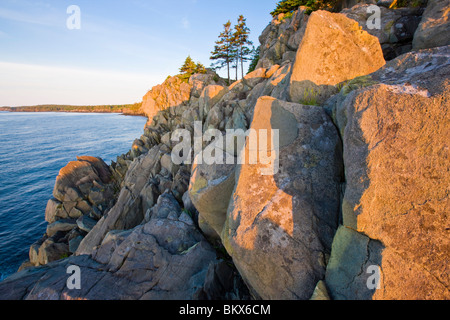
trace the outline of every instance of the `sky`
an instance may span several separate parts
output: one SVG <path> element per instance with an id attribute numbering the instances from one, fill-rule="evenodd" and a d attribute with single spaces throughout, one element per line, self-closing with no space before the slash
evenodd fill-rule
<path id="1" fill-rule="evenodd" d="M 227 1 L 209 0 L 69 0 L 0 0 L 0 106 L 26 106 L 44 104 L 92 105 L 113 104 L 125 104 L 139 102 L 148 90 L 161 83 L 170 75 L 176 75 L 188 55 L 208 67 L 211 63 L 209 56 L 224 25 L 229 19 L 235 25 L 239 15 L 243 14 L 251 31 L 250 39 L 258 46 L 258 37 L 271 20 L 270 12 L 276 7 L 277 0 L 231 0 Z M 76 23 L 76 12 L 71 9 L 72 4 L 79 8 L 79 28 L 72 28 Z M 218 74 L 225 76 L 225 69 Z"/>

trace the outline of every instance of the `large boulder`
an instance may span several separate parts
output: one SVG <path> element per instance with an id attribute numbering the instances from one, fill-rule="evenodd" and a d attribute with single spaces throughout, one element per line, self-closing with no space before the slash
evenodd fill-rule
<path id="1" fill-rule="evenodd" d="M 413 49 L 423 49 L 436 47 L 450 45 L 450 39 L 449 35 L 450 31 L 450 0 L 429 0 L 418 29 L 415 33 L 413 43 Z"/>
<path id="2" fill-rule="evenodd" d="M 283 100 L 288 100 L 289 94 L 289 79 L 292 67 L 291 63 L 283 65 L 285 66 L 274 65 L 266 72 L 265 76 L 267 80 L 259 83 L 249 92 L 245 101 L 245 114 L 247 118 L 251 121 L 253 116 L 254 108 L 258 99 L 263 96 L 271 96 L 278 99 Z"/>
<path id="3" fill-rule="evenodd" d="M 45 214 L 45 220 L 49 223 L 53 223 L 58 220 L 60 219 L 64 219 L 69 217 L 69 215 L 64 208 L 62 202 L 59 201 L 53 198 L 54 199 L 50 199 L 47 203 Z"/>
<path id="4" fill-rule="evenodd" d="M 77 225 L 76 220 L 72 219 L 62 219 L 50 224 L 48 224 L 46 231 L 47 235 L 50 237 L 54 236 L 56 233 L 61 232 L 67 232 L 77 227 Z"/>
<path id="5" fill-rule="evenodd" d="M 39 249 L 38 254 L 38 263 L 35 263 L 41 265 L 45 265 L 51 262 L 61 260 L 69 255 L 69 248 L 67 244 L 58 242 L 55 242 L 53 238 L 49 238 L 43 242 Z"/>
<path id="6" fill-rule="evenodd" d="M 262 97 L 257 102 L 251 127 L 260 140 L 266 132 L 258 130 L 279 130 L 279 152 L 274 144 L 254 146 L 249 140 L 245 146 L 245 153 L 241 154 L 242 163 L 237 166 L 236 183 L 229 205 L 224 227 L 221 234 L 221 239 L 239 271 L 255 296 L 265 299 L 310 299 L 317 284 L 324 276 L 327 257 L 330 253 L 332 240 L 338 225 L 339 205 L 339 185 L 342 173 L 341 152 L 339 136 L 332 122 L 322 108 L 285 102 L 269 97 Z M 272 157 L 268 165 L 262 160 L 253 165 L 249 160 L 259 149 L 259 158 L 263 159 L 263 149 L 269 150 Z M 279 170 L 275 167 L 279 164 Z"/>
<path id="7" fill-rule="evenodd" d="M 211 239 L 218 239 L 222 231 L 226 216 L 228 205 L 235 183 L 235 172 L 236 164 L 234 155 L 227 155 L 233 159 L 233 164 L 226 164 L 227 154 L 224 150 L 220 158 L 223 163 L 217 163 L 209 164 L 202 160 L 202 153 L 198 154 L 194 160 L 189 188 L 189 195 L 192 203 L 199 212 L 200 229 Z M 201 158 L 201 163 L 198 162 Z"/>
<path id="8" fill-rule="evenodd" d="M 207 73 L 202 74 L 200 73 L 192 75 L 189 79 L 189 83 L 192 87 L 191 97 L 199 98 L 204 88 L 210 85 L 213 85 L 224 84 L 224 82 L 215 72 L 208 70 Z"/>
<path id="9" fill-rule="evenodd" d="M 98 158 L 83 156 L 85 157 L 77 157 L 77 161 L 69 162 L 65 167 L 61 169 L 58 176 L 57 176 L 53 192 L 53 196 L 60 202 L 69 202 L 76 203 L 87 199 L 92 189 L 102 187 L 107 184 L 111 183 L 111 173 L 109 168 L 103 160 Z M 110 198 L 110 189 L 106 188 L 102 188 L 102 198 L 106 199 Z M 52 221 L 51 213 L 48 214 L 50 222 Z"/>
<path id="10" fill-rule="evenodd" d="M 264 68 L 259 68 L 245 75 L 242 81 L 246 85 L 251 88 L 255 87 L 256 85 L 262 81 L 267 78 L 266 73 L 269 70 Z M 231 87 L 230 85 L 230 91 L 231 89 L 232 85 Z"/>
<path id="11" fill-rule="evenodd" d="M 298 50 L 290 81 L 290 95 L 291 101 L 312 104 L 321 104 L 333 94 L 337 92 L 336 85 L 344 81 L 352 79 L 358 76 L 369 74 L 377 70 L 385 64 L 380 44 L 377 38 L 362 30 L 357 22 L 343 15 L 320 10 L 312 13 L 305 28 L 303 38 Z"/>
<path id="12" fill-rule="evenodd" d="M 333 299 L 449 299 L 450 272 L 448 262 L 448 255 L 450 244 L 448 234 L 449 220 L 448 216 L 450 175 L 448 140 L 450 133 L 449 107 L 450 103 L 450 46 L 405 54 L 390 62 L 383 68 L 370 76 L 372 83 L 349 93 L 343 103 L 345 109 L 340 124 L 343 135 L 346 185 L 342 208 L 343 214 L 343 224 L 334 241 L 331 259 L 327 270 L 326 281 Z M 379 290 L 367 286 L 370 275 L 370 266 L 380 269 Z"/>
<path id="13" fill-rule="evenodd" d="M 217 129 L 221 130 L 225 129 L 225 121 L 226 119 L 224 113 L 224 109 L 225 109 L 223 104 L 215 104 L 208 113 L 203 128 L 204 131 L 211 129 Z"/>

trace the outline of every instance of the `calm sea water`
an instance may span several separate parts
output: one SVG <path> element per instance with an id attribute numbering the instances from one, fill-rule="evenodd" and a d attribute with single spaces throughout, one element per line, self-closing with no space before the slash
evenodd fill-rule
<path id="1" fill-rule="evenodd" d="M 29 246 L 42 237 L 46 230 L 45 211 L 47 201 L 51 198 L 56 177 L 61 169 L 70 161 L 76 160 L 76 156 L 86 155 L 100 157 L 108 164 L 118 156 L 129 151 L 134 140 L 142 135 L 146 118 L 125 116 L 117 114 L 38 113 L 16 113 L 0 112 L 0 281 L 15 272 L 28 257 Z"/>

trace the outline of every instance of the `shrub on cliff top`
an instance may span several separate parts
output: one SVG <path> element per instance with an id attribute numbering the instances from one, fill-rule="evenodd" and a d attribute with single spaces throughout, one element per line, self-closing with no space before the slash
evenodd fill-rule
<path id="1" fill-rule="evenodd" d="M 180 71 L 181 74 L 179 76 L 181 79 L 187 82 L 192 75 L 198 73 L 206 73 L 207 71 L 204 65 L 199 62 L 196 64 L 190 56 L 188 56 L 179 71 Z"/>
<path id="2" fill-rule="evenodd" d="M 285 0 L 278 2 L 276 9 L 270 14 L 275 18 L 279 14 L 283 13 L 285 14 L 290 13 L 296 10 L 301 6 L 305 6 L 308 8 L 307 12 L 308 14 L 314 11 L 323 9 L 327 10 L 331 10 L 336 4 L 340 0 Z"/>

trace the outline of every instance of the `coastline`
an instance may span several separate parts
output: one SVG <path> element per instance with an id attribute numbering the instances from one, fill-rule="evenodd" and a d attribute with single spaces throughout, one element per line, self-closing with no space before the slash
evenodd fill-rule
<path id="1" fill-rule="evenodd" d="M 23 239 L 24 243 L 29 243 L 26 246 L 26 251 L 28 252 L 31 245 L 33 243 L 41 238 L 45 231 L 45 227 L 41 232 L 37 233 L 33 230 L 37 230 L 38 226 L 42 222 L 46 222 L 44 221 L 42 215 L 45 211 L 46 204 L 51 197 L 54 185 L 54 181 L 57 176 L 59 171 L 70 161 L 77 160 L 72 157 L 66 157 L 65 161 L 59 162 L 59 165 L 53 167 L 52 171 L 54 172 L 53 174 L 46 176 L 46 172 L 48 172 L 50 165 L 42 169 L 44 173 L 39 174 L 40 179 L 45 179 L 45 190 L 47 190 L 48 195 L 42 198 L 42 206 L 40 201 L 39 207 L 40 209 L 36 210 L 36 220 L 33 215 L 30 215 L 31 219 L 27 224 L 33 226 L 31 234 L 34 234 L 34 237 L 30 237 L 26 239 Z M 37 119 L 67 119 L 66 121 L 73 121 L 69 119 L 79 119 L 78 115 L 85 119 L 92 119 L 91 123 L 97 123 L 98 119 L 104 119 L 103 116 L 108 117 L 113 117 L 113 119 L 118 119 L 117 115 L 118 116 L 127 115 L 120 113 L 92 113 L 94 112 L 86 113 L 80 113 L 82 112 L 72 113 L 75 117 L 69 116 L 64 116 L 64 114 L 68 114 L 71 112 L 39 112 L 35 114 L 28 112 L 22 112 L 16 116 L 12 115 L 10 116 L 6 115 L 7 111 L 0 111 L 3 116 L 1 116 L 2 120 L 8 123 L 13 119 L 30 119 L 30 121 L 34 121 L 34 116 Z M 99 155 L 104 159 L 108 166 L 109 166 L 125 153 L 125 154 L 130 152 L 131 145 L 132 141 L 142 133 L 144 129 L 147 118 L 146 117 L 138 118 L 133 114 L 135 120 L 130 119 L 128 120 L 121 120 L 121 123 L 128 123 L 137 121 L 143 125 L 138 125 L 139 129 L 129 138 L 129 142 L 126 145 L 126 149 L 121 148 L 121 149 L 114 153 L 111 148 L 111 142 L 105 142 L 109 150 L 102 154 L 98 152 L 99 148 L 94 149 L 98 151 L 93 151 L 92 154 Z M 9 273 L 8 269 L 1 270 L 0 275 L 3 274 L 0 280 L 0 283 L 13 274 L 17 272 L 20 265 L 28 259 L 24 257 L 20 264 L 17 264 L 17 268 L 11 273 Z M 45 161 L 55 162 L 56 161 L 60 161 L 54 157 L 55 158 L 45 158 Z M 44 188 L 40 185 L 32 188 L 36 189 L 42 193 Z M 81 151 L 77 154 L 87 154 L 91 152 Z M 5 153 L 5 154 L 9 153 L 8 149 L 2 149 Z M 67 148 L 60 149 L 64 147 L 58 147 L 58 150 L 67 150 Z M 26 179 L 32 180 L 34 176 L 27 177 Z M 32 207 L 36 206 L 38 204 L 34 201 Z M 57 117 L 59 113 L 63 117 Z M 13 239 L 7 241 L 17 241 Z M 43 151 L 43 154 L 46 154 L 46 151 Z M 33 197 L 37 198 L 38 196 L 34 195 Z M 79 143 L 75 140 L 75 144 Z M 62 153 L 70 153 L 65 151 Z M 74 154 L 71 150 L 70 154 Z M 31 213 L 31 210 L 26 212 Z M 3 254 L 8 251 L 6 251 L 1 253 Z M 13 120 L 16 121 L 22 121 L 20 120 Z M 57 157 L 63 157 L 62 155 Z M 116 130 L 117 134 L 119 132 Z"/>
<path id="2" fill-rule="evenodd" d="M 58 105 L 48 105 L 32 106 L 10 107 L 0 107 L 0 112 L 22 113 L 25 112 L 35 112 L 39 113 L 52 112 L 80 113 L 96 113 L 105 114 L 109 113 L 113 114 L 120 114 L 132 116 L 141 116 L 146 117 L 146 114 L 141 110 L 142 103 L 134 103 L 136 104 L 124 105 L 112 105 L 90 106 L 80 106 Z"/>
<path id="3" fill-rule="evenodd" d="M 98 111 L 85 111 L 87 110 L 72 111 L 23 111 L 22 111 L 0 110 L 0 113 L 4 112 L 5 113 L 66 113 L 87 114 L 117 114 L 125 116 L 132 116 L 148 118 L 147 117 L 144 113 L 138 113 L 122 112 L 118 112 Z"/>

